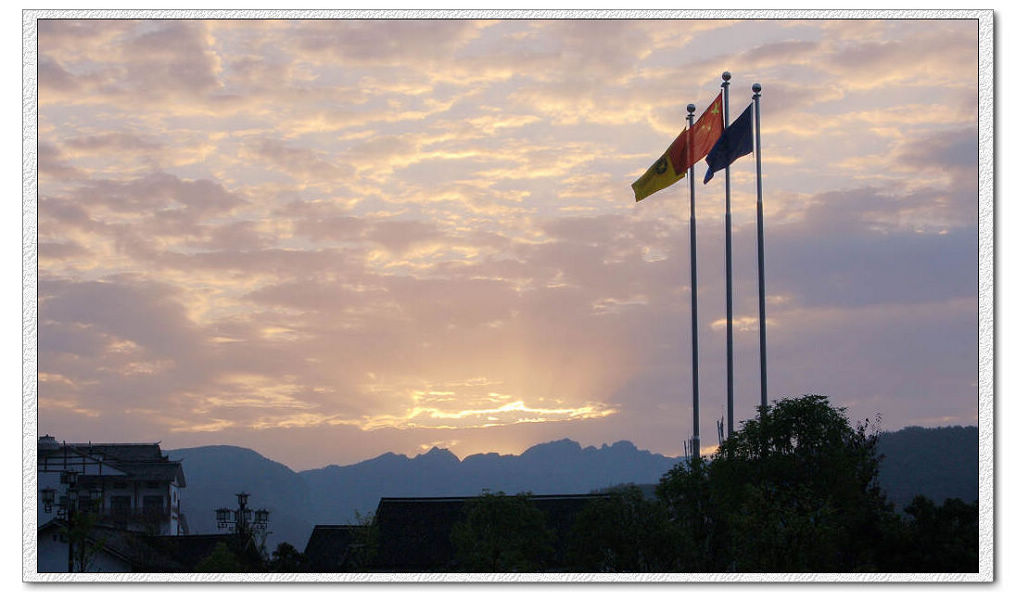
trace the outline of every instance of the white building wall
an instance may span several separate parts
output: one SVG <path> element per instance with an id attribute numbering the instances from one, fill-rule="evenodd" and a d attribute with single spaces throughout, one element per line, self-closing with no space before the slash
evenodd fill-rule
<path id="1" fill-rule="evenodd" d="M 38 542 L 38 556 L 37 571 L 41 573 L 48 572 L 68 572 L 68 544 L 60 540 L 61 536 L 52 528 L 44 534 L 40 534 Z M 93 557 L 88 567 L 87 572 L 105 572 L 110 573 L 121 572 L 132 572 L 129 564 L 117 557 L 99 550 Z"/>

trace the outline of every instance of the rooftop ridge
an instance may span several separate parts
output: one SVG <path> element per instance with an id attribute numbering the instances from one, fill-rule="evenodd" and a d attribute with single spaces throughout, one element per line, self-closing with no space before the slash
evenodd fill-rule
<path id="1" fill-rule="evenodd" d="M 379 501 L 384 502 L 431 501 L 435 502 L 442 501 L 453 501 L 477 499 L 482 497 L 482 495 L 468 495 L 466 496 L 445 496 L 423 497 L 381 497 Z M 539 500 L 546 499 L 579 498 L 588 498 L 609 497 L 610 493 L 564 493 L 560 494 L 534 494 L 528 495 L 529 499 Z M 517 496 L 515 495 L 509 495 L 505 492 L 505 496 Z"/>
<path id="2" fill-rule="evenodd" d="M 65 442 L 65 441 L 60 444 L 66 444 L 69 446 L 142 446 L 159 446 L 162 441 L 154 442 L 95 442 L 91 441 L 87 442 Z"/>

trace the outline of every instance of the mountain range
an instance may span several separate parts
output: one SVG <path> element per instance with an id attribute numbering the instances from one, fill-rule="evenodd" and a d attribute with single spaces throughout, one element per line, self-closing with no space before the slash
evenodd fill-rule
<path id="1" fill-rule="evenodd" d="M 336 465 L 296 472 L 249 449 L 232 446 L 207 446 L 167 451 L 171 459 L 182 460 L 187 483 L 182 506 L 192 533 L 216 533 L 214 510 L 220 507 L 236 508 L 235 492 L 250 492 L 249 507 L 270 510 L 269 550 L 284 540 L 302 551 L 315 524 L 351 524 L 375 509 L 380 497 L 409 497 L 477 495 L 485 489 L 510 493 L 558 494 L 583 493 L 625 483 L 652 484 L 683 458 L 666 456 L 639 449 L 626 440 L 609 445 L 583 447 L 574 441 L 567 439 L 535 445 L 519 455 L 479 454 L 460 459 L 448 450 L 436 448 L 414 457 L 390 453 L 347 466 Z M 881 434 L 879 451 L 884 455 L 879 481 L 898 508 L 906 505 L 915 494 L 922 493 L 939 503 L 946 497 L 957 497 L 969 502 L 977 500 L 977 431 L 976 427 L 916 428 Z"/>

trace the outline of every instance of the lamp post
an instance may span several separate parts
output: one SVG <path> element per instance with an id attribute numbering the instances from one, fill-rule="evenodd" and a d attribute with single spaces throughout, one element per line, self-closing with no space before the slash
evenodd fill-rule
<path id="1" fill-rule="evenodd" d="M 81 533 L 77 532 L 78 508 L 79 502 L 84 501 L 86 505 L 90 505 L 92 500 L 92 491 L 87 488 L 78 488 L 78 473 L 73 471 L 63 471 L 60 475 L 60 484 L 65 486 L 65 494 L 57 498 L 57 490 L 51 487 L 40 490 L 44 513 L 52 513 L 55 505 L 57 510 L 57 517 L 66 521 L 68 552 L 68 572 L 73 572 L 75 539 Z M 85 543 L 83 538 L 81 544 Z"/>
<path id="2" fill-rule="evenodd" d="M 249 493 L 240 492 L 236 494 L 238 507 L 234 510 L 223 507 L 215 510 L 217 525 L 219 529 L 229 529 L 237 534 L 251 536 L 262 533 L 267 529 L 270 511 L 262 508 L 252 512 L 247 506 Z"/>

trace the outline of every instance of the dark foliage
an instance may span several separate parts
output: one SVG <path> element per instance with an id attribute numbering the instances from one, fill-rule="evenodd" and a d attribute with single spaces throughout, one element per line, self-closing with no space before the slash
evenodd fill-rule
<path id="1" fill-rule="evenodd" d="M 294 546 L 286 542 L 278 543 L 276 550 L 272 552 L 271 558 L 267 563 L 267 569 L 270 572 L 283 573 L 297 573 L 306 571 L 308 562 L 304 554 L 299 552 Z"/>
<path id="2" fill-rule="evenodd" d="M 230 550 L 225 542 L 218 542 L 210 555 L 197 564 L 194 572 L 229 573 L 247 572 L 252 571 L 235 553 Z"/>
<path id="3" fill-rule="evenodd" d="M 970 504 L 957 499 L 947 499 L 939 506 L 926 497 L 918 495 L 905 510 L 908 517 L 903 526 L 903 543 L 900 547 L 897 570 L 907 572 L 928 573 L 953 572 L 978 572 L 978 509 L 976 504 Z"/>
<path id="4" fill-rule="evenodd" d="M 344 571 L 355 572 L 368 571 L 377 558 L 379 545 L 379 530 L 373 513 L 362 515 L 357 512 L 356 517 L 358 527 L 353 530 L 353 536 L 345 561 Z"/>
<path id="5" fill-rule="evenodd" d="M 695 572 L 718 571 L 715 567 L 726 563 L 719 555 L 729 550 L 719 543 L 725 535 L 725 522 L 717 519 L 706 463 L 700 459 L 693 459 L 685 464 L 676 466 L 661 479 L 656 491 L 656 496 L 673 528 L 674 546 L 672 552 L 672 570 L 680 572 Z"/>
<path id="6" fill-rule="evenodd" d="M 639 488 L 631 486 L 612 490 L 607 498 L 592 500 L 577 516 L 568 540 L 568 562 L 572 570 L 582 572 L 662 572 L 671 569 L 671 550 L 675 548 L 674 530 L 660 504 L 646 499 Z"/>
<path id="7" fill-rule="evenodd" d="M 464 519 L 453 526 L 451 536 L 460 570 L 470 572 L 525 572 L 540 571 L 547 566 L 553 552 L 553 532 L 547 527 L 544 513 L 530 503 L 528 494 L 506 495 L 502 492 L 493 494 L 486 490 L 483 495 L 470 501 L 466 506 Z"/>
<path id="8" fill-rule="evenodd" d="M 965 519 L 973 514 L 954 503 L 937 510 L 924 502 L 913 508 L 913 524 L 903 524 L 878 485 L 877 433 L 871 433 L 867 422 L 852 428 L 840 409 L 830 407 L 825 397 L 813 395 L 781 401 L 772 407 L 760 408 L 758 418 L 748 421 L 722 444 L 711 463 L 696 461 L 676 468 L 663 477 L 656 491 L 676 529 L 675 568 L 682 571 L 813 572 L 913 571 L 912 567 L 922 562 L 941 571 L 964 571 L 969 565 L 964 558 L 972 553 L 976 563 L 976 520 Z M 941 543 L 937 536 L 947 537 L 959 548 L 950 551 L 951 560 L 935 551 L 930 552 L 942 562 L 913 555 L 919 545 Z"/>

